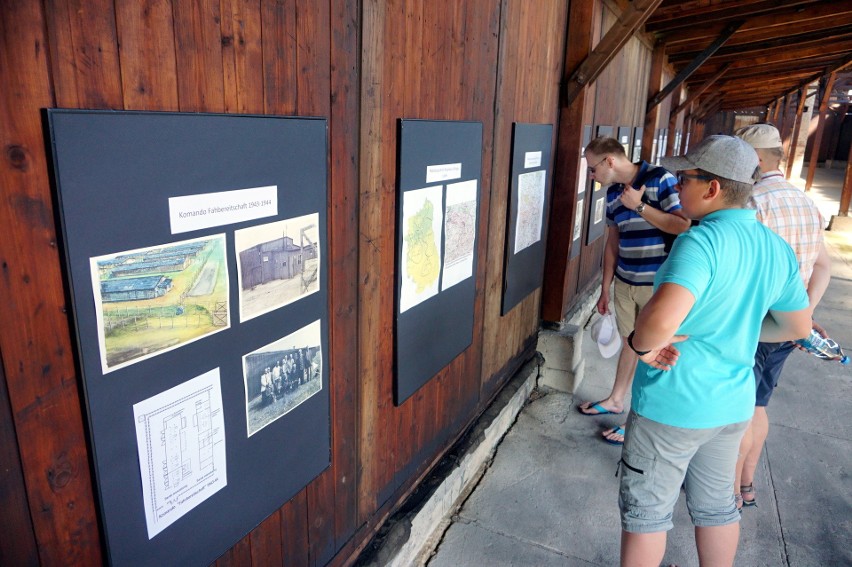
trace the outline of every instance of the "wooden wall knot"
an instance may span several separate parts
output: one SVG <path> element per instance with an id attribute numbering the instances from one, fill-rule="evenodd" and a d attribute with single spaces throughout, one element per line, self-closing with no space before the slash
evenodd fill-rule
<path id="1" fill-rule="evenodd" d="M 47 470 L 47 477 L 48 483 L 54 493 L 58 492 L 70 483 L 71 479 L 76 475 L 72 464 L 66 458 L 64 453 L 59 456 L 59 460 L 53 464 L 55 465 Z"/>
<path id="2" fill-rule="evenodd" d="M 8 145 L 6 148 L 6 156 L 11 166 L 15 169 L 25 172 L 28 170 L 29 161 L 28 153 L 24 147 L 19 145 Z"/>

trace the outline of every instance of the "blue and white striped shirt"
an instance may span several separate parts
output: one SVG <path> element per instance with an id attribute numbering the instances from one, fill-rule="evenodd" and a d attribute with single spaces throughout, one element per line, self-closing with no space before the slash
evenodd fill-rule
<path id="1" fill-rule="evenodd" d="M 607 190 L 606 218 L 607 226 L 617 227 L 619 231 L 619 246 L 615 276 L 626 283 L 638 286 L 649 286 L 653 284 L 655 274 L 668 255 L 665 246 L 664 232 L 655 227 L 634 211 L 625 207 L 621 201 L 620 196 L 624 188 L 624 184 L 612 184 Z M 675 190 L 676 178 L 666 170 L 659 168 L 663 175 L 653 175 L 643 182 L 646 188 L 644 200 L 652 207 L 670 213 L 681 209 L 678 192 Z M 637 178 L 643 177 L 651 165 L 642 160 Z"/>

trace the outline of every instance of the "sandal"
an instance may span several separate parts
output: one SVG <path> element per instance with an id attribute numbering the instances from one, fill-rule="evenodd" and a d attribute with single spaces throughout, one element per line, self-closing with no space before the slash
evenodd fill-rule
<path id="1" fill-rule="evenodd" d="M 755 490 L 752 482 L 748 485 L 744 485 L 740 487 L 742 502 L 743 507 L 748 507 L 757 506 L 755 494 Z M 751 499 L 746 499 L 745 495 L 750 494 L 752 495 Z"/>

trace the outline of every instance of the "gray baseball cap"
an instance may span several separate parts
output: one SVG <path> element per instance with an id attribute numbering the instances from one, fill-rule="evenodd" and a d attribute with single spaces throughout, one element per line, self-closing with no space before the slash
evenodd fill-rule
<path id="1" fill-rule="evenodd" d="M 750 184 L 756 182 L 759 159 L 753 147 L 742 139 L 736 137 L 724 135 L 711 135 L 692 148 L 683 156 L 665 157 L 660 159 L 660 164 L 665 168 L 671 171 L 677 171 L 695 169 L 701 169 L 723 178 Z"/>

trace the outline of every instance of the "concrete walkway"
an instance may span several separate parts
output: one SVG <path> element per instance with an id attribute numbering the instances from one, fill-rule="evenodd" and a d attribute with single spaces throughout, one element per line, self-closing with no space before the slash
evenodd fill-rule
<path id="1" fill-rule="evenodd" d="M 621 448 L 604 443 L 599 432 L 620 422 L 617 416 L 586 417 L 575 409 L 582 401 L 602 399 L 610 392 L 617 358 L 602 359 L 586 330 L 581 344 L 586 361 L 584 379 L 574 394 L 541 388 L 535 390 L 512 428 L 505 435 L 488 470 L 450 523 L 427 566 L 432 567 L 486 566 L 610 566 L 619 564 L 620 525 L 617 507 L 618 479 L 615 475 Z M 789 358 L 768 411 L 772 425 L 755 482 L 758 506 L 743 511 L 736 565 L 748 567 L 852 565 L 852 367 L 823 361 L 796 351 Z M 833 262 L 833 278 L 828 291 L 815 316 L 838 342 L 852 349 L 852 233 L 826 233 Z M 675 528 L 669 533 L 664 565 L 698 566 L 691 524 L 682 497 L 675 511 Z M 827 218 L 836 213 L 842 170 L 819 170 L 813 193 Z"/>

